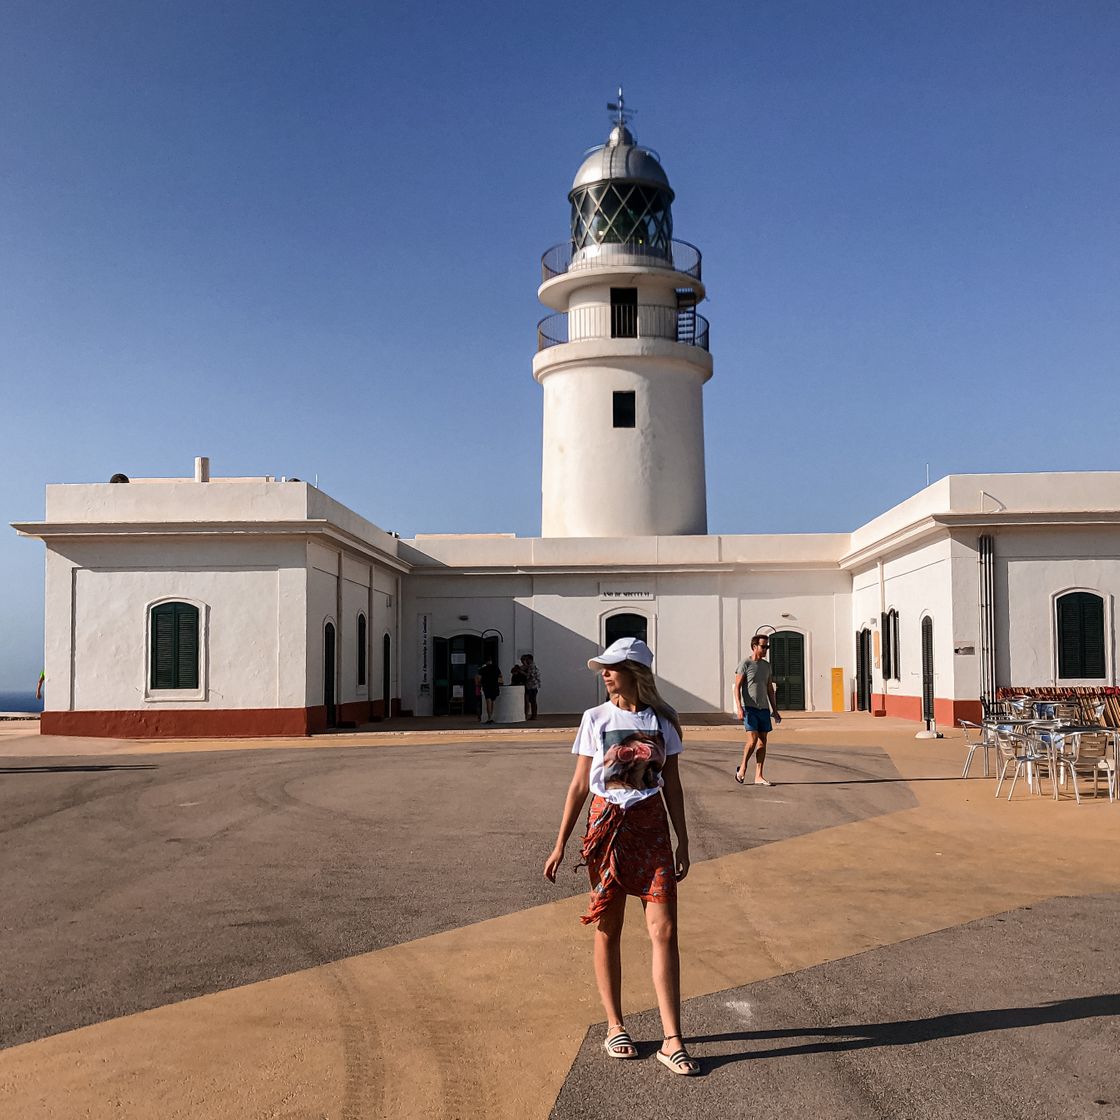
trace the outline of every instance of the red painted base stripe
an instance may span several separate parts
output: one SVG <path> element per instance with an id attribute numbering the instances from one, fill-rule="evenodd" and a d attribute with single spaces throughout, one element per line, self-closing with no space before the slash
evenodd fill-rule
<path id="1" fill-rule="evenodd" d="M 171 738 L 238 738 L 307 736 L 328 729 L 327 710 L 324 704 L 306 708 L 278 709 L 194 709 L 119 711 L 43 711 L 39 725 L 41 734 L 92 737 L 152 739 Z M 382 717 L 383 701 L 356 701 L 338 705 L 335 716 L 338 722 L 363 725 Z M 394 699 L 390 705 L 394 714 L 401 714 L 399 699 Z"/>
<path id="2" fill-rule="evenodd" d="M 980 723 L 982 717 L 982 706 L 980 700 L 968 700 L 941 698 L 934 698 L 934 712 L 935 722 L 942 727 L 953 727 L 960 718 Z M 889 716 L 921 722 L 922 717 L 922 702 L 920 696 L 906 696 L 895 694 L 872 694 L 872 710 L 882 711 Z"/>
<path id="3" fill-rule="evenodd" d="M 315 715 L 322 711 L 321 722 L 325 726 L 325 709 L 296 708 L 292 709 L 234 709 L 103 711 L 43 711 L 40 722 L 40 734 L 97 737 L 155 739 L 166 738 L 245 738 L 265 736 L 304 736 L 314 730 Z"/>

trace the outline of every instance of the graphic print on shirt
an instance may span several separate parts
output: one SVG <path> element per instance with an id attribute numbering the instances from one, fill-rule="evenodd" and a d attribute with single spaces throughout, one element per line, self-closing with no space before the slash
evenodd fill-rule
<path id="1" fill-rule="evenodd" d="M 660 730 L 607 729 L 602 732 L 603 750 L 603 784 L 606 789 L 622 789 L 645 790 L 657 788 L 666 757 L 665 740 Z"/>

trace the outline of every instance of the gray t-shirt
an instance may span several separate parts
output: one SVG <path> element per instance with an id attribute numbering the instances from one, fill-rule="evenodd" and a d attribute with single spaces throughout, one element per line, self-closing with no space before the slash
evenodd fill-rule
<path id="1" fill-rule="evenodd" d="M 771 665 L 767 659 L 757 660 L 749 657 L 740 663 L 735 674 L 743 677 L 741 684 L 741 701 L 744 707 L 770 710 L 768 686 L 772 676 Z"/>

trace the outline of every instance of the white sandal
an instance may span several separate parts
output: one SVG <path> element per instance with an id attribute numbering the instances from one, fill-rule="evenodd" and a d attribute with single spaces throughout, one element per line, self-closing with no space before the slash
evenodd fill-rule
<path id="1" fill-rule="evenodd" d="M 612 1058 L 623 1060 L 633 1059 L 637 1057 L 637 1049 L 631 1037 L 625 1028 L 621 1028 L 618 1032 L 608 1037 L 603 1043 L 606 1053 Z"/>
<path id="2" fill-rule="evenodd" d="M 683 1038 L 678 1035 L 665 1037 L 665 1043 L 671 1038 L 678 1038 L 682 1044 L 679 1048 L 670 1054 L 666 1054 L 663 1050 L 659 1049 L 657 1053 L 657 1060 L 675 1074 L 683 1076 L 694 1076 L 700 1072 L 699 1063 L 689 1055 L 683 1045 Z"/>

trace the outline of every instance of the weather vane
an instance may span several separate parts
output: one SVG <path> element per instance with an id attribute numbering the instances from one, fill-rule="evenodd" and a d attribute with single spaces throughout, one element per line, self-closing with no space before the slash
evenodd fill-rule
<path id="1" fill-rule="evenodd" d="M 616 119 L 616 124 L 621 127 L 625 126 L 636 111 L 625 107 L 623 89 L 621 85 L 618 90 L 618 97 L 616 102 L 608 103 L 607 107 L 610 112 L 617 114 Z"/>

